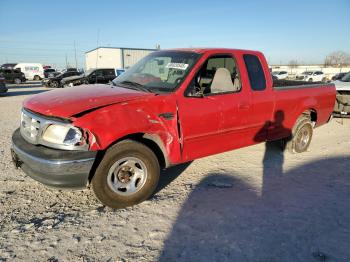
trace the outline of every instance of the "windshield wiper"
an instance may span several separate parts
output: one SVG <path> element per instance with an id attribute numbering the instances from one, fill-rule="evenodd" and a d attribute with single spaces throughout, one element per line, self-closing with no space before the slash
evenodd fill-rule
<path id="1" fill-rule="evenodd" d="M 129 87 L 131 87 L 131 89 L 144 91 L 145 92 L 153 92 L 150 89 L 145 86 L 143 86 L 143 85 L 136 82 L 126 80 L 124 81 L 115 83 L 113 82 L 114 85 L 120 84 L 125 85 Z"/>

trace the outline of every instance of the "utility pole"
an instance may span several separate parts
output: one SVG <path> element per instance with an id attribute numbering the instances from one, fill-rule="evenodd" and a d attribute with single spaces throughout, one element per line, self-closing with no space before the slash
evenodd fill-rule
<path id="1" fill-rule="evenodd" d="M 74 47 L 75 57 L 75 61 L 76 69 L 78 69 L 77 57 L 76 50 L 76 44 L 74 40 Z"/>
<path id="2" fill-rule="evenodd" d="M 99 46 L 99 41 L 100 29 L 98 29 L 97 36 L 97 43 L 96 58 L 96 63 L 95 68 L 97 68 L 98 64 L 98 52 L 99 48 L 98 50 Z"/>

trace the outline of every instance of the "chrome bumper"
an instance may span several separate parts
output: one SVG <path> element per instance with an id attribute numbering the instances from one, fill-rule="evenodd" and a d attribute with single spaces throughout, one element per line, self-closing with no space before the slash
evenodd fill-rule
<path id="1" fill-rule="evenodd" d="M 33 145 L 24 140 L 20 134 L 19 128 L 17 129 L 12 136 L 12 147 L 11 149 L 12 159 L 16 167 L 21 169 L 28 175 L 35 180 L 49 186 L 64 188 L 83 188 L 87 186 L 90 172 L 96 157 L 97 152 L 89 151 L 72 151 L 53 149 L 42 146 Z"/>

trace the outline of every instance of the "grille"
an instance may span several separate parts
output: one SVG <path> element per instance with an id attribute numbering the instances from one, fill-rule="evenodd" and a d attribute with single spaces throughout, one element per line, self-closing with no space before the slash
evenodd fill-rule
<path id="1" fill-rule="evenodd" d="M 22 111 L 21 118 L 21 123 L 20 128 L 22 136 L 28 141 L 34 144 L 38 143 L 39 132 L 40 134 L 41 121 L 35 115 L 27 113 L 26 111 Z"/>

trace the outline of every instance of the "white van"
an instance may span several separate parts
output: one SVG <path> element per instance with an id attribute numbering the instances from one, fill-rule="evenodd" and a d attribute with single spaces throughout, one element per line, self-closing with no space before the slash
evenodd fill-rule
<path id="1" fill-rule="evenodd" d="M 17 69 L 19 69 L 24 73 L 27 80 L 39 80 L 44 78 L 44 70 L 42 64 L 38 63 L 19 63 L 14 67 Z"/>

